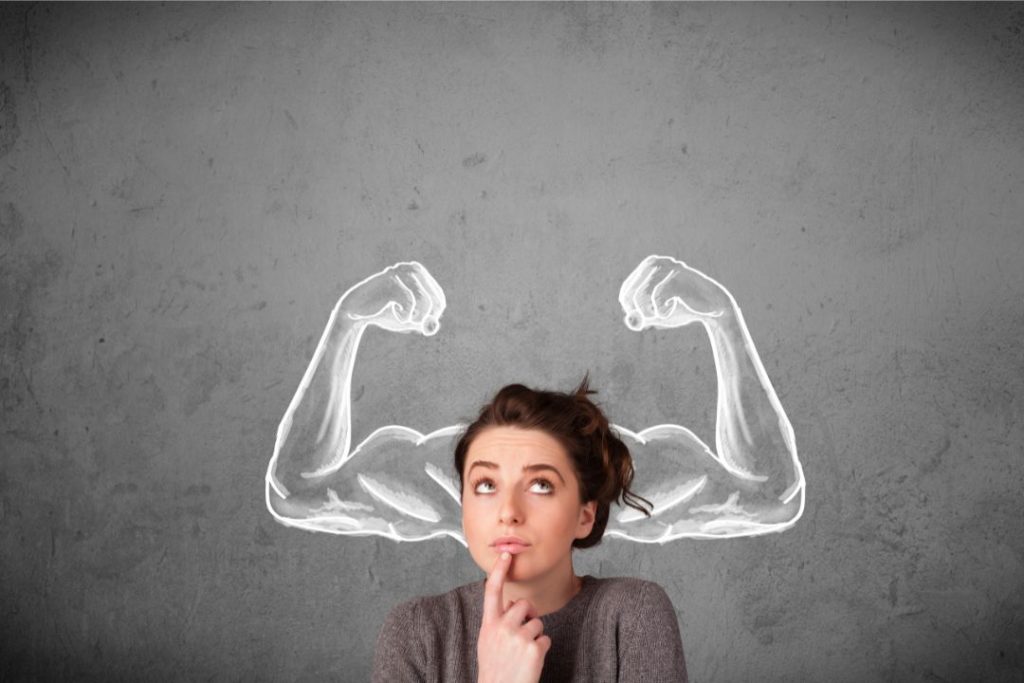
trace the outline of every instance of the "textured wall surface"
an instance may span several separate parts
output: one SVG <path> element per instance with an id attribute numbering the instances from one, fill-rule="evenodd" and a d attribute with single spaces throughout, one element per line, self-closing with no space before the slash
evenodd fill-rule
<path id="1" fill-rule="evenodd" d="M 354 378 L 357 431 L 365 435 L 381 418 L 426 430 L 463 420 L 499 385 L 512 380 L 566 389 L 589 370 L 613 419 L 630 427 L 677 420 L 712 438 L 715 366 L 699 329 L 635 334 L 623 327 L 615 295 L 624 276 L 649 252 L 677 256 L 721 280 L 736 297 L 793 426 L 809 484 L 807 513 L 794 530 L 753 539 L 642 546 L 613 539 L 577 558 L 580 572 L 647 576 L 663 584 L 677 608 L 694 681 L 1024 680 L 1024 190 L 1024 9 L 1019 5 L 245 5 L 4 5 L 0 17 L 0 680 L 362 680 L 368 676 L 375 633 L 391 604 L 479 578 L 467 552 L 452 540 L 416 544 L 313 534 L 276 525 L 264 507 L 262 485 L 276 430 L 336 298 L 352 283 L 400 259 L 420 259 L 445 287 L 450 305 L 433 338 L 369 333 Z"/>

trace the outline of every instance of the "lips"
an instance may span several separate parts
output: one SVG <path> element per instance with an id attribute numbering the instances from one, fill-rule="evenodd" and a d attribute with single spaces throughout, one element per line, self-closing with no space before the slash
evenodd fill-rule
<path id="1" fill-rule="evenodd" d="M 516 537 L 502 537 L 494 541 L 491 545 L 498 552 L 508 552 L 513 555 L 518 554 L 528 549 L 530 544 Z"/>

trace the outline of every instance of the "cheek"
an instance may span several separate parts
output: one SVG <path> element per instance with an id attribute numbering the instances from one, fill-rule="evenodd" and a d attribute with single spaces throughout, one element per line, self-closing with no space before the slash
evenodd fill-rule
<path id="1" fill-rule="evenodd" d="M 568 535 L 575 537 L 575 533 L 579 530 L 579 524 L 582 517 L 582 508 L 575 504 L 566 508 L 563 512 L 562 518 L 564 523 L 564 529 Z"/>
<path id="2" fill-rule="evenodd" d="M 471 504 L 467 504 L 467 499 L 463 498 L 461 508 L 462 527 L 467 533 L 472 529 L 473 511 Z"/>
<path id="3" fill-rule="evenodd" d="M 464 497 L 462 507 L 462 522 L 463 530 L 468 542 L 472 544 L 478 537 L 482 525 L 483 515 L 478 501 Z"/>
<path id="4" fill-rule="evenodd" d="M 487 574 L 493 567 L 493 558 L 489 554 L 489 533 L 482 521 L 483 517 L 478 504 L 468 503 L 464 498 L 462 509 L 462 527 L 470 556 L 481 570 Z"/>

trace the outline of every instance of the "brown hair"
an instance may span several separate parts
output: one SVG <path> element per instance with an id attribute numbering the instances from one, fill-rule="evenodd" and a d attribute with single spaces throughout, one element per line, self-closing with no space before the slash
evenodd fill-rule
<path id="1" fill-rule="evenodd" d="M 466 428 L 455 448 L 454 463 L 462 485 L 463 472 L 469 448 L 474 439 L 488 427 L 507 426 L 541 431 L 559 440 L 572 462 L 579 482 L 581 502 L 597 501 L 595 522 L 589 536 L 573 541 L 573 547 L 588 548 L 600 543 L 608 521 L 611 503 L 617 500 L 650 516 L 649 511 L 640 503 L 652 504 L 630 490 L 634 473 L 631 456 L 627 447 L 611 428 L 608 420 L 601 410 L 587 395 L 598 393 L 589 388 L 589 379 L 587 375 L 572 393 L 534 390 L 520 384 L 513 384 L 503 387 L 488 404 L 482 408 L 477 419 Z"/>

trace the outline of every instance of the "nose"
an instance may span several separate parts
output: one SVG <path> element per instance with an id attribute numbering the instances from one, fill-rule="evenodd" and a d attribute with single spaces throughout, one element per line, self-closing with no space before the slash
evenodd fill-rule
<path id="1" fill-rule="evenodd" d="M 517 525 L 523 523 L 523 510 L 516 492 L 512 491 L 507 493 L 503 496 L 499 510 L 499 523 L 509 525 Z"/>

